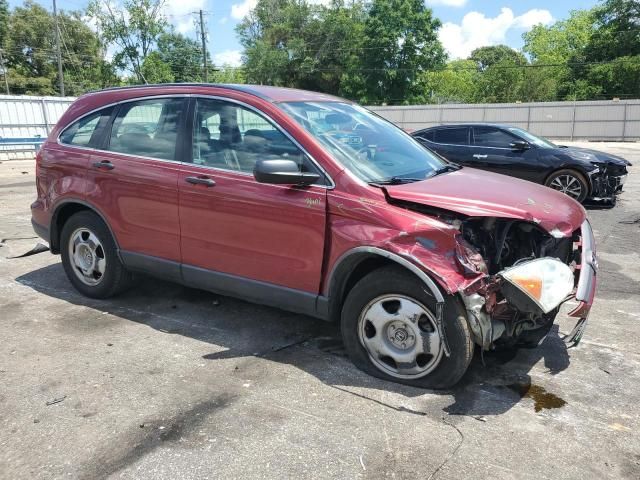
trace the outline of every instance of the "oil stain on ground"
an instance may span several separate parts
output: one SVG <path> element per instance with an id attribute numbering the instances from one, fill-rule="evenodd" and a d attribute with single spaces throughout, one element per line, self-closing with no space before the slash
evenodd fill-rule
<path id="1" fill-rule="evenodd" d="M 554 409 L 564 407 L 567 403 L 565 400 L 554 394 L 546 391 L 543 387 L 536 385 L 526 382 L 528 383 L 516 383 L 508 385 L 506 387 L 517 393 L 521 398 L 531 398 L 534 402 L 534 406 L 535 412 L 539 412 L 544 409 Z"/>

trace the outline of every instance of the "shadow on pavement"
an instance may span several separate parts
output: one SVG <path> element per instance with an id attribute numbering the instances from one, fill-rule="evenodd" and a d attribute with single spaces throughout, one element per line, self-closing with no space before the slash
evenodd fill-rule
<path id="1" fill-rule="evenodd" d="M 553 408 L 553 396 L 532 383 L 529 371 L 542 359 L 549 374 L 554 375 L 569 367 L 569 354 L 555 327 L 539 348 L 527 350 L 479 353 L 478 349 L 467 373 L 454 389 L 447 391 L 428 391 L 379 380 L 357 370 L 349 361 L 343 347 L 338 326 L 308 317 L 250 303 L 142 276 L 136 276 L 135 288 L 116 298 L 107 300 L 95 300 L 84 297 L 75 291 L 65 276 L 62 266 L 58 263 L 25 274 L 15 279 L 20 283 L 48 296 L 108 313 L 126 320 L 144 324 L 163 333 L 184 336 L 212 344 L 214 351 L 202 357 L 211 361 L 233 358 L 242 359 L 259 357 L 294 366 L 314 376 L 327 385 L 353 394 L 360 395 L 342 387 L 361 387 L 396 393 L 407 398 L 415 398 L 427 394 L 453 396 L 453 402 L 443 410 L 451 415 L 486 416 L 502 414 L 512 408 L 525 396 L 534 398 L 538 410 L 539 403 L 534 394 L 542 394 L 542 408 Z M 69 320 L 60 316 L 61 323 Z M 422 416 L 425 412 L 412 411 Z M 405 410 L 385 404 L 398 410 Z"/>

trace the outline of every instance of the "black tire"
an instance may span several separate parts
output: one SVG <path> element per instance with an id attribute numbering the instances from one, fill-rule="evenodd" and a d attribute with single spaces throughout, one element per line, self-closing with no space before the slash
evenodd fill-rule
<path id="1" fill-rule="evenodd" d="M 443 311 L 443 321 L 445 333 L 451 352 L 449 357 L 441 353 L 440 360 L 429 373 L 418 378 L 399 378 L 384 371 L 373 362 L 359 335 L 359 321 L 364 309 L 379 297 L 387 295 L 398 295 L 418 302 L 435 315 L 436 307 L 436 300 L 420 280 L 409 272 L 399 267 L 391 266 L 378 269 L 368 274 L 357 283 L 349 293 L 343 306 L 341 320 L 341 329 L 344 344 L 351 359 L 357 367 L 370 375 L 390 381 L 422 388 L 439 389 L 450 388 L 458 382 L 466 371 L 473 356 L 474 346 L 466 318 L 466 312 L 460 301 L 452 296 L 445 296 L 445 305 Z"/>
<path id="2" fill-rule="evenodd" d="M 121 292 L 128 286 L 131 277 L 118 257 L 116 244 L 108 228 L 98 215 L 90 211 L 81 211 L 71 216 L 64 224 L 61 232 L 60 243 L 60 249 L 64 270 L 71 283 L 81 293 L 89 298 L 103 299 L 111 297 Z M 88 285 L 81 280 L 71 256 L 69 245 L 72 235 L 79 229 L 86 229 L 95 235 L 100 243 L 100 251 L 105 261 L 104 273 L 100 275 L 95 285 Z"/>
<path id="3" fill-rule="evenodd" d="M 576 170 L 570 169 L 563 169 L 552 173 L 545 182 L 545 186 L 564 193 L 573 198 L 581 204 L 586 199 L 589 192 L 589 185 L 584 175 Z M 580 195 L 575 196 L 561 189 L 561 185 L 565 183 L 565 179 L 574 179 L 580 186 Z"/>

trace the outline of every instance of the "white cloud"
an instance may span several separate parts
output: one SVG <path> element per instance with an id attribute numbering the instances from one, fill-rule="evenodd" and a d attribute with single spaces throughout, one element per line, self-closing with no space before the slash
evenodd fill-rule
<path id="1" fill-rule="evenodd" d="M 254 9 L 257 4 L 257 0 L 245 0 L 241 3 L 237 4 L 233 4 L 231 8 L 231 17 L 235 19 L 240 20 L 244 18 L 250 11 Z"/>
<path id="2" fill-rule="evenodd" d="M 461 24 L 446 22 L 439 31 L 439 38 L 447 51 L 452 58 L 466 58 L 474 49 L 484 46 L 500 44 L 505 42 L 507 32 L 512 29 L 519 29 L 526 30 L 540 23 L 549 24 L 553 22 L 553 18 L 549 10 L 532 9 L 519 16 L 514 16 L 512 9 L 504 7 L 496 17 L 490 18 L 479 12 L 469 12 L 463 18 Z"/>
<path id="3" fill-rule="evenodd" d="M 214 65 L 219 66 L 228 65 L 234 67 L 240 66 L 242 63 L 242 55 L 241 51 L 237 50 L 228 50 L 215 54 L 214 53 L 212 57 Z"/>
<path id="4" fill-rule="evenodd" d="M 219 24 L 223 25 L 227 23 L 229 19 L 227 19 L 229 18 L 225 16 L 221 18 L 218 21 Z"/>
<path id="5" fill-rule="evenodd" d="M 426 4 L 430 6 L 441 6 L 456 7 L 460 7 L 464 6 L 467 2 L 467 0 L 426 0 Z"/>
<path id="6" fill-rule="evenodd" d="M 168 22 L 175 26 L 177 33 L 186 34 L 195 30 L 195 23 L 197 19 L 197 15 L 194 14 L 201 9 L 205 9 L 207 4 L 207 0 L 166 0 L 163 8 L 163 12 L 167 17 Z"/>

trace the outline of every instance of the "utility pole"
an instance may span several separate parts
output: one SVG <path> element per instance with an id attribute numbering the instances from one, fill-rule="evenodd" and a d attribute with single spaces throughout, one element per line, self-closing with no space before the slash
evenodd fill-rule
<path id="1" fill-rule="evenodd" d="M 206 34 L 203 17 L 203 10 L 199 10 L 200 28 L 203 56 L 204 78 L 204 83 L 208 82 L 208 71 L 207 61 L 206 38 Z"/>
<path id="2" fill-rule="evenodd" d="M 3 74 L 4 78 L 6 93 L 8 95 L 10 95 L 10 93 L 7 75 L 7 69 L 4 63 L 4 61 L 2 53 L 2 49 L 0 49 L 0 66 L 2 69 Z"/>
<path id="3" fill-rule="evenodd" d="M 58 16 L 57 11 L 56 0 L 53 0 L 53 11 L 55 19 L 55 30 L 56 50 L 57 56 L 58 70 L 60 90 L 60 95 L 65 97 L 65 91 L 63 74 L 61 53 L 60 42 L 60 33 L 58 21 Z"/>

